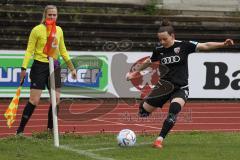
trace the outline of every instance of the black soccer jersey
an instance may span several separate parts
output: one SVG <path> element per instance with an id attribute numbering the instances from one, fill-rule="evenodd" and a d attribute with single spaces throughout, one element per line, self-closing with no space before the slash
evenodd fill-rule
<path id="1" fill-rule="evenodd" d="M 188 85 L 188 55 L 191 53 L 196 52 L 196 50 L 197 42 L 189 41 L 180 41 L 174 40 L 174 45 L 168 48 L 164 48 L 163 46 L 159 46 L 154 49 L 151 58 L 151 62 L 161 61 L 160 62 L 160 64 L 163 65 L 167 66 L 169 69 L 168 73 L 163 77 L 161 77 L 161 79 L 166 80 L 177 86 L 184 86 Z"/>

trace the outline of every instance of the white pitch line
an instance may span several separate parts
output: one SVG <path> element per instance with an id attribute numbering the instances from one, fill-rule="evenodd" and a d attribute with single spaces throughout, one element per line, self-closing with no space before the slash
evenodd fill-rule
<path id="1" fill-rule="evenodd" d="M 71 151 L 77 153 L 77 154 L 86 156 L 92 158 L 96 160 L 114 160 L 116 159 L 101 156 L 93 153 L 89 151 L 77 149 L 75 149 L 65 145 L 61 145 L 59 148 L 69 151 Z"/>
<path id="2" fill-rule="evenodd" d="M 113 143 L 95 143 L 93 144 L 75 144 L 70 146 L 75 147 L 85 147 L 88 146 L 86 147 L 93 146 L 95 147 L 100 146 L 106 145 L 110 145 Z"/>
<path id="3" fill-rule="evenodd" d="M 104 148 L 94 149 L 85 150 L 89 152 L 100 151 L 110 150 L 120 148 L 118 147 L 108 147 Z"/>
<path id="4" fill-rule="evenodd" d="M 85 151 L 89 151 L 92 152 L 100 151 L 109 150 L 122 148 L 118 146 L 115 147 L 110 147 L 95 149 L 90 149 Z M 135 146 L 129 147 L 128 148 L 133 148 L 131 147 L 138 146 L 149 145 L 152 143 L 141 143 L 137 144 L 133 145 Z M 126 148 L 128 147 L 124 147 Z"/>
<path id="5" fill-rule="evenodd" d="M 69 151 L 70 151 L 80 154 L 78 155 L 83 155 L 94 159 L 97 160 L 114 160 L 116 159 L 101 156 L 93 153 L 89 151 L 85 150 L 76 149 L 69 147 L 71 146 L 64 145 L 60 145 L 59 148 Z M 35 140 L 41 141 L 41 140 L 31 137 L 26 137 L 24 136 L 26 139 Z"/>

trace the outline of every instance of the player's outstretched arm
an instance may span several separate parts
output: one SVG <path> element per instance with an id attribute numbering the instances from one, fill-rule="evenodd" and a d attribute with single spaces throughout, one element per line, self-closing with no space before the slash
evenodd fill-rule
<path id="1" fill-rule="evenodd" d="M 136 77 L 140 71 L 141 71 L 145 69 L 151 65 L 152 63 L 149 57 L 148 59 L 147 59 L 142 63 L 141 64 L 138 68 L 135 68 L 135 70 L 133 70 L 127 73 L 126 75 L 126 79 L 129 80 L 130 80 Z"/>
<path id="2" fill-rule="evenodd" d="M 206 51 L 215 49 L 220 48 L 221 48 L 234 45 L 234 41 L 231 39 L 227 39 L 223 42 L 212 42 L 198 43 L 197 46 L 197 50 L 202 51 Z"/>

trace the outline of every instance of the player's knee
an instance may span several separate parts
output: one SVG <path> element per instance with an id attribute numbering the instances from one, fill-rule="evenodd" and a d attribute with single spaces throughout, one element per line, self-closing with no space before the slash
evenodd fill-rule
<path id="1" fill-rule="evenodd" d="M 178 114 L 181 110 L 181 105 L 180 104 L 176 102 L 172 102 L 170 105 L 169 109 L 169 113 Z"/>
<path id="2" fill-rule="evenodd" d="M 169 109 L 168 118 L 167 116 L 167 121 L 169 121 L 171 123 L 175 124 L 176 122 L 178 113 L 181 111 L 181 105 L 179 103 L 175 102 L 174 102 L 172 103 L 171 104 Z"/>
<path id="3" fill-rule="evenodd" d="M 29 102 L 34 105 L 37 106 L 39 104 L 39 100 L 35 99 L 30 97 Z"/>
<path id="4" fill-rule="evenodd" d="M 144 101 L 142 101 L 139 105 L 139 116 L 142 117 L 148 117 L 150 114 L 150 112 L 146 111 L 144 107 L 143 108 Z"/>

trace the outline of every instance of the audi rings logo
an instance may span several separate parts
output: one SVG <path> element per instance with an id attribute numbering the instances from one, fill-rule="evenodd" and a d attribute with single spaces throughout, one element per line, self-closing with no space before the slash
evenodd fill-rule
<path id="1" fill-rule="evenodd" d="M 179 62 L 181 59 L 177 54 L 176 56 L 172 56 L 163 58 L 161 60 L 161 64 L 170 64 Z"/>

